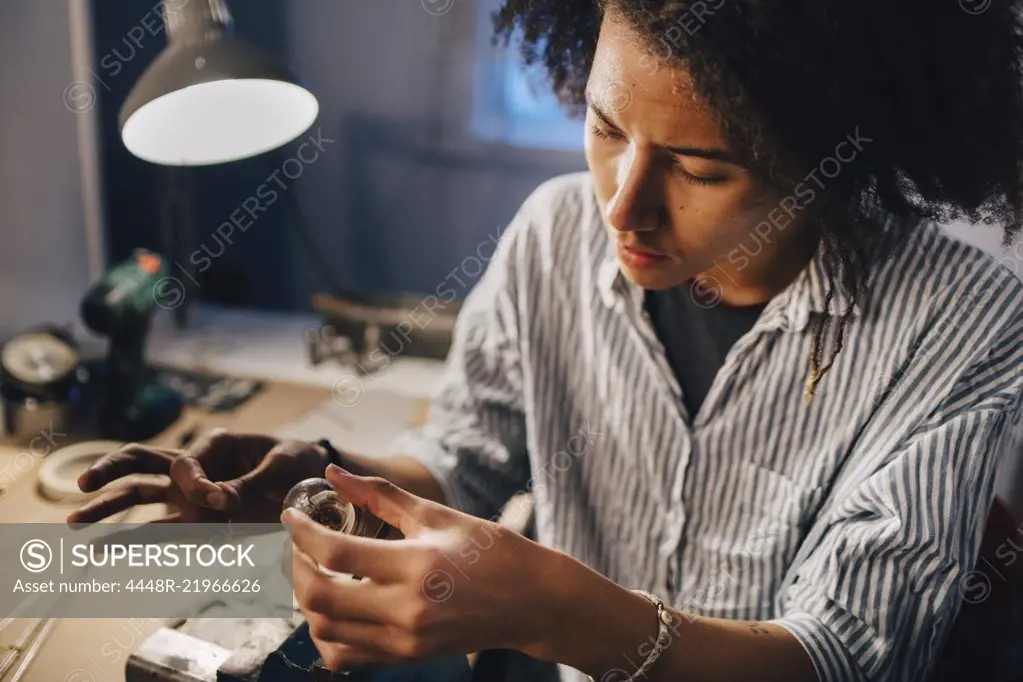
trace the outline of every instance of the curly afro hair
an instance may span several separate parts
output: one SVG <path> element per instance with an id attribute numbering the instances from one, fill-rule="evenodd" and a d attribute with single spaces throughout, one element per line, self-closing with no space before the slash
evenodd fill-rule
<path id="1" fill-rule="evenodd" d="M 506 0 L 493 16 L 498 41 L 515 42 L 525 64 L 543 66 L 560 101 L 576 114 L 585 110 L 584 93 L 603 17 L 609 12 L 629 23 L 655 60 L 685 67 L 703 101 L 716 116 L 729 143 L 754 175 L 787 193 L 847 135 L 857 129 L 871 141 L 805 211 L 825 236 L 830 301 L 837 285 L 849 295 L 850 305 L 840 321 L 831 359 L 822 367 L 821 348 L 831 325 L 826 315 L 817 321 L 811 364 L 810 395 L 839 352 L 853 303 L 863 294 L 872 264 L 886 253 L 888 241 L 923 219 L 945 222 L 960 218 L 1002 227 L 1007 245 L 1019 231 L 1023 207 L 1023 13 L 1021 0 L 530 0 Z"/>

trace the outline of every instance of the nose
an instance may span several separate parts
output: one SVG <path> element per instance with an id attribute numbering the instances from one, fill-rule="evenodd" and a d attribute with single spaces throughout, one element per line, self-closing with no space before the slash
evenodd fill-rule
<path id="1" fill-rule="evenodd" d="M 619 232 L 638 231 L 654 231 L 666 223 L 667 215 L 662 186 L 659 181 L 656 161 L 651 156 L 638 151 L 633 146 L 629 152 L 623 155 L 617 168 L 616 189 L 606 208 L 606 218 L 610 227 Z"/>

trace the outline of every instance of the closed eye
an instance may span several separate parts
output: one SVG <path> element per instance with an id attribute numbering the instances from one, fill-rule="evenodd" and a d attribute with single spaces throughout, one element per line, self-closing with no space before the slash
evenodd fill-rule
<path id="1" fill-rule="evenodd" d="M 720 175 L 714 176 L 709 176 L 697 174 L 690 171 L 685 166 L 684 159 L 676 155 L 672 155 L 672 165 L 684 180 L 693 184 L 702 185 L 716 185 L 724 182 L 729 178 Z"/>
<path id="2" fill-rule="evenodd" d="M 624 137 L 621 131 L 612 128 L 608 128 L 594 123 L 591 127 L 591 132 L 596 136 L 603 139 L 623 139 Z"/>

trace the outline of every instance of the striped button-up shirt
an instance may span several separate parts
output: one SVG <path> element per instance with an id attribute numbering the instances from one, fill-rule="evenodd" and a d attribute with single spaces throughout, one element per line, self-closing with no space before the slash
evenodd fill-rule
<path id="1" fill-rule="evenodd" d="M 752 329 L 731 348 L 696 418 L 685 411 L 679 386 L 643 307 L 643 292 L 622 275 L 587 173 L 547 181 L 524 203 L 459 315 L 444 382 L 423 428 L 403 435 L 396 447 L 421 459 L 438 478 L 452 506 L 482 517 L 492 517 L 518 491 L 533 491 L 538 542 L 564 551 L 623 586 L 650 590 L 686 612 L 719 618 L 771 620 L 795 634 L 824 680 L 920 680 L 932 666 L 959 610 L 959 583 L 973 565 L 991 502 L 999 454 L 1010 446 L 1023 394 L 1023 287 L 1015 275 L 978 249 L 954 240 L 935 224 L 921 223 L 872 274 L 868 294 L 858 301 L 842 350 L 811 401 L 805 398 L 814 316 L 841 314 L 848 300 L 839 293 L 826 309 L 826 282 L 820 252 L 787 288 L 771 300 Z M 623 641 L 623 670 L 643 658 Z M 563 667 L 564 679 L 582 676 Z"/>

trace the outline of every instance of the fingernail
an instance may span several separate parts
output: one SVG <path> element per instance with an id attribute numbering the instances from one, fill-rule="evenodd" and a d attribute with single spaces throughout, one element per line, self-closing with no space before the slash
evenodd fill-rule
<path id="1" fill-rule="evenodd" d="M 206 497 L 207 504 L 216 509 L 223 509 L 226 505 L 227 499 L 225 494 L 222 491 L 218 490 L 209 493 Z"/>
<path id="2" fill-rule="evenodd" d="M 294 516 L 297 512 L 293 509 L 289 507 L 289 508 L 284 509 L 281 515 L 281 521 L 285 524 L 289 524 L 294 518 Z"/>
<path id="3" fill-rule="evenodd" d="M 351 476 L 351 474 L 342 468 L 335 464 L 332 463 L 328 465 L 327 470 L 330 473 L 343 476 Z"/>

